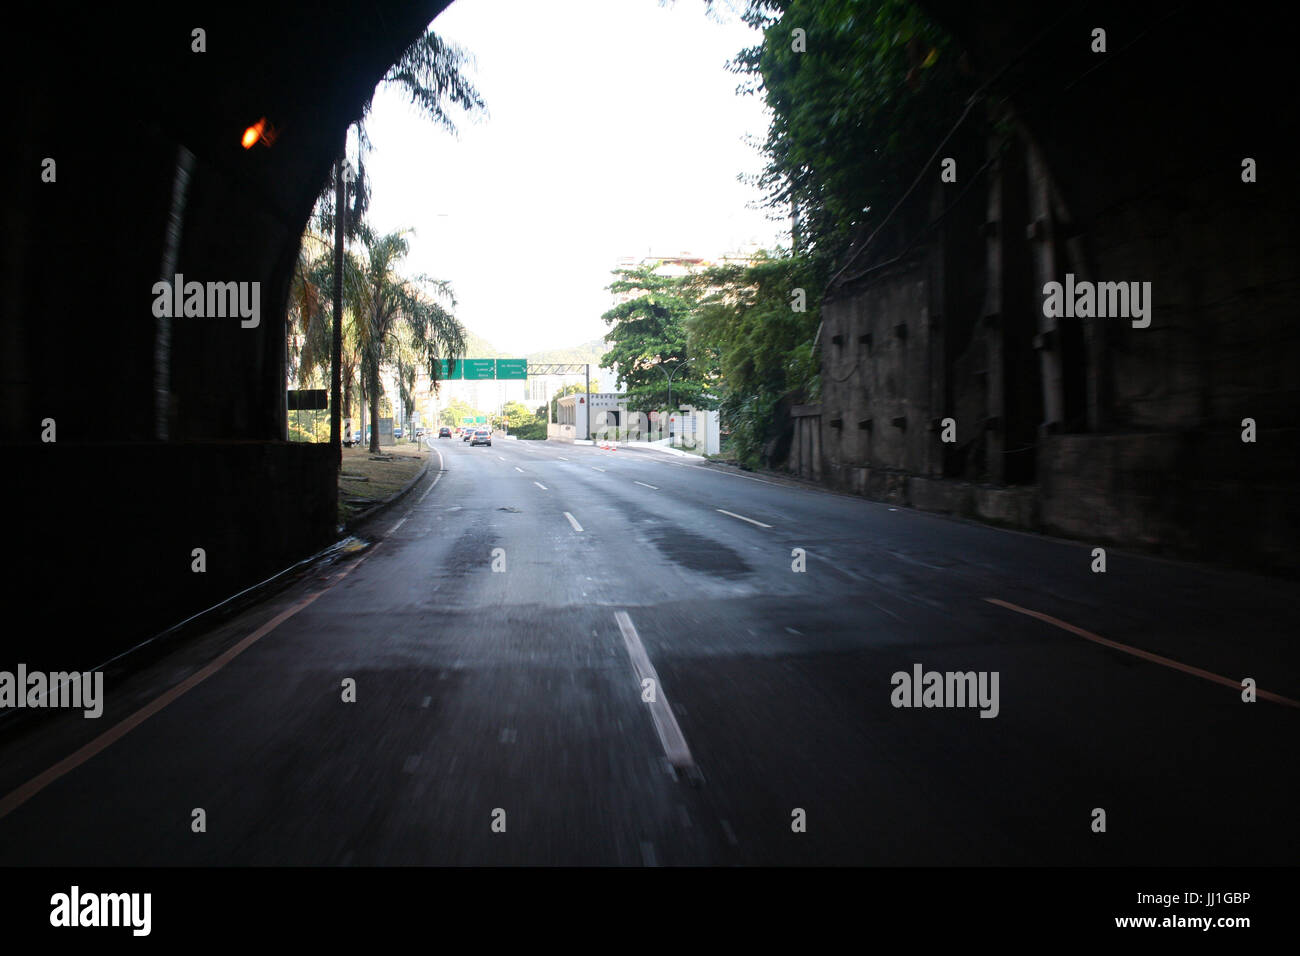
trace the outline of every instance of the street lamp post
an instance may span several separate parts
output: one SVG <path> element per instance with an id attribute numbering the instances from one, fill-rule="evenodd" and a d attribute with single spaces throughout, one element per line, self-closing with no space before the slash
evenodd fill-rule
<path id="1" fill-rule="evenodd" d="M 673 367 L 673 371 L 670 373 L 661 365 L 656 365 L 657 368 L 666 375 L 668 382 L 668 407 L 671 421 L 672 402 L 671 401 L 671 384 L 673 375 L 689 361 L 684 359 Z M 670 440 L 673 434 L 670 432 Z"/>

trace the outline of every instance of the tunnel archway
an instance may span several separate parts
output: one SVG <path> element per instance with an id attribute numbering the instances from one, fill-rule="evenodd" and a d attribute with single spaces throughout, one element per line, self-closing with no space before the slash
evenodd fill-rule
<path id="1" fill-rule="evenodd" d="M 390 64 L 449 3 L 444 0 L 366 4 L 336 0 L 300 10 L 240 2 L 192 12 L 174 6 L 135 16 L 88 3 L 46 5 L 41 20 L 9 32 L 5 58 L 11 109 L 10 188 L 0 209 L 0 439 L 14 467 L 7 490 L 26 561 L 5 583 L 19 599 L 66 590 L 70 573 L 86 606 L 111 607 L 126 594 L 136 599 L 113 623 L 138 636 L 198 609 L 328 542 L 335 534 L 334 469 L 323 448 L 284 444 L 283 308 L 299 236 L 348 127 Z M 1015 91 L 1014 106 L 1039 141 L 1076 219 L 1087 232 L 1121 201 L 1205 165 L 1232 167 L 1251 154 L 1266 171 L 1241 215 L 1268 223 L 1247 250 L 1224 249 L 1234 266 L 1256 255 L 1242 296 L 1258 296 L 1249 342 L 1292 342 L 1278 308 L 1276 249 L 1294 245 L 1294 227 L 1278 223 L 1279 211 L 1296 200 L 1279 144 L 1295 129 L 1294 114 L 1274 109 L 1270 93 L 1285 88 L 1290 59 L 1281 30 L 1241 9 L 1235 42 L 1225 45 L 1214 25 L 1171 5 L 1140 8 L 1116 2 L 1068 6 L 1052 22 L 1029 0 L 971 7 L 953 0 L 922 0 L 970 52 L 976 70 Z M 1145 423 L 1190 400 L 1204 420 L 1229 422 L 1247 407 L 1261 419 L 1296 427 L 1294 392 L 1274 385 L 1296 352 L 1290 344 L 1270 351 L 1263 389 L 1233 364 L 1234 392 L 1191 374 L 1161 406 L 1134 390 L 1124 407 Z M 161 348 L 151 292 L 168 265 L 193 280 L 259 282 L 263 307 L 255 329 L 228 318 L 175 323 Z M 1098 70 L 1084 39 L 1094 20 L 1110 30 L 1113 59 Z M 1186 267 L 1166 286 L 1204 300 L 1213 274 Z M 1125 139 L 1135 161 L 1125 168 L 1098 159 L 1098 136 Z M 1214 242 L 1214 222 L 1186 236 L 1140 238 L 1142 242 L 1189 242 L 1196 262 Z M 278 132 L 273 147 L 242 148 L 240 134 L 263 116 Z M 1151 56 L 1142 39 L 1154 29 L 1173 29 L 1181 39 Z M 1119 249 L 1134 232 L 1102 236 L 1086 232 L 1092 248 Z M 1194 361 L 1212 366 L 1220 343 L 1206 336 Z M 1077 34 L 1077 43 L 1038 42 L 1044 32 Z M 209 571 L 195 575 L 190 555 L 202 546 Z M 71 639 L 94 649 L 108 640 L 101 635 Z M 46 420 L 56 423 L 57 442 L 42 441 Z M 1275 466 L 1284 480 L 1295 473 L 1293 458 Z M 165 384 L 159 431 L 160 370 Z M 1215 122 L 1186 124 L 1203 113 Z"/>
<path id="2" fill-rule="evenodd" d="M 385 72 L 450 0 L 375 4 L 343 2 L 287 6 L 247 3 L 152 7 L 138 14 L 86 2 L 48 5 L 21 30 L 9 30 L 4 56 L 11 110 L 10 191 L 0 209 L 0 441 L 14 470 L 6 487 L 24 560 L 5 581 L 13 600 L 53 604 L 47 633 L 15 636 L 15 654 L 85 667 L 277 571 L 332 540 L 336 534 L 335 467 L 324 447 L 285 443 L 284 314 L 291 274 L 304 226 L 349 126 Z M 258 323 L 234 317 L 158 321 L 153 285 L 174 273 L 202 282 L 258 284 Z M 263 118 L 276 132 L 273 146 L 242 147 L 242 132 Z M 206 570 L 194 571 L 196 549 L 205 552 Z"/>

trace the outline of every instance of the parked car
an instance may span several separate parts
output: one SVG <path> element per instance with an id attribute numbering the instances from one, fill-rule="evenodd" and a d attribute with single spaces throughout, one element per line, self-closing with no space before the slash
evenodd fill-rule
<path id="1" fill-rule="evenodd" d="M 394 427 L 393 434 L 394 438 L 398 439 L 402 437 L 403 431 L 401 427 Z"/>
<path id="2" fill-rule="evenodd" d="M 471 447 L 481 444 L 491 447 L 492 442 L 492 434 L 490 430 L 486 428 L 479 428 L 473 432 L 471 443 Z"/>
<path id="3" fill-rule="evenodd" d="M 438 437 L 441 438 L 452 438 L 452 433 L 451 428 L 447 426 L 440 427 Z"/>

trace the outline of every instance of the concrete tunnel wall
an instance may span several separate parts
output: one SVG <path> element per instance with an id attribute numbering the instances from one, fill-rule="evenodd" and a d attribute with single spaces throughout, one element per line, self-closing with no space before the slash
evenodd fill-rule
<path id="1" fill-rule="evenodd" d="M 39 626 L 7 629 L 3 658 L 52 668 L 90 666 L 326 545 L 336 535 L 335 469 L 326 447 L 284 442 L 284 309 L 300 235 L 347 130 L 386 69 L 447 4 L 428 0 L 374 4 L 335 2 L 290 7 L 245 3 L 127 10 L 95 4 L 45 4 L 39 22 L 9 31 L 4 55 L 11 131 L 0 237 L 0 432 L 11 556 L 3 576 L 6 605 L 35 610 Z M 156 331 L 152 288 L 162 272 L 180 148 L 193 155 L 174 268 L 188 280 L 261 283 L 260 325 L 243 329 L 238 318 L 176 318 L 171 324 L 164 440 L 159 440 L 155 379 Z M 279 132 L 273 147 L 241 148 L 240 134 L 264 116 Z M 207 549 L 207 573 L 189 570 L 194 546 Z M 57 442 L 40 441 L 45 419 L 55 420 Z M 194 28 L 206 31 L 206 52 L 192 52 Z M 55 160 L 55 182 L 41 181 L 45 158 Z"/>
<path id="2" fill-rule="evenodd" d="M 1300 295 L 1300 182 L 1291 172 L 1289 148 L 1297 141 L 1297 116 L 1276 95 L 1294 85 L 1288 33 L 1265 15 L 1239 8 L 1227 35 L 1221 22 L 1179 4 L 1002 4 L 993 18 L 983 6 L 921 0 L 968 52 L 978 78 L 990 81 L 990 106 L 1008 105 L 1016 136 L 1001 162 L 1002 213 L 993 231 L 980 232 L 989 186 L 967 178 L 917 189 L 896 220 L 908 236 L 920 234 L 926 216 L 948 208 L 943 224 L 901 264 L 833 290 L 823 304 L 821 439 L 827 481 L 862 494 L 1081 539 L 1291 575 L 1300 564 L 1300 393 L 1294 384 L 1300 351 L 1294 305 Z M 1064 414 L 1039 438 L 1034 430 L 1047 416 L 1038 355 L 1025 351 L 1042 314 L 1041 278 L 1030 267 L 1025 153 L 1031 143 L 1069 212 L 1059 229 L 1052 277 L 1151 282 L 1152 326 L 1134 330 L 1125 320 L 1075 320 L 1082 342 L 1066 343 Z M 936 471 L 939 436 L 925 425 L 951 414 L 970 454 Z M 943 150 L 969 178 L 986 157 L 986 143 L 955 136 Z M 1002 263 L 996 284 L 983 277 L 985 235 L 996 236 Z M 863 253 L 859 266 L 888 261 L 894 252 L 888 240 Z M 957 294 L 991 285 L 1000 290 L 1000 306 Z M 1002 343 L 996 368 L 982 341 L 992 333 Z M 948 383 L 926 373 L 925 358 L 950 369 Z M 1107 53 L 1091 51 L 1092 29 L 1107 31 Z M 1241 181 L 1245 156 L 1259 164 L 1257 182 Z M 1257 442 L 1241 442 L 1243 418 L 1257 422 Z M 998 472 L 984 426 L 1000 438 Z M 1037 467 L 1018 476 L 1009 469 L 1014 456 Z M 888 333 L 901 325 L 909 330 L 905 348 Z M 1063 249 L 1070 236 L 1082 251 L 1081 263 Z M 1016 346 L 1020 368 L 1012 372 L 1011 347 Z M 997 408 L 991 381 L 1002 382 Z M 874 331 L 872 347 L 857 341 Z M 907 430 L 889 427 L 906 416 Z"/>

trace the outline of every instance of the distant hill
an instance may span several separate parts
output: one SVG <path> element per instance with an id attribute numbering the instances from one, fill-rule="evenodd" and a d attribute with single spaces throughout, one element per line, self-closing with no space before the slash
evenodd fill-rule
<path id="1" fill-rule="evenodd" d="M 513 357 L 501 352 L 491 343 L 466 328 L 465 333 L 466 347 L 465 358 L 506 358 Z"/>
<path id="2" fill-rule="evenodd" d="M 610 349 L 604 338 L 597 338 L 573 347 L 545 350 L 525 355 L 530 363 L 590 363 L 594 368 L 601 367 L 601 356 Z"/>

